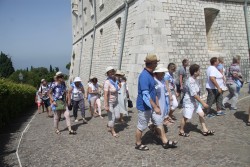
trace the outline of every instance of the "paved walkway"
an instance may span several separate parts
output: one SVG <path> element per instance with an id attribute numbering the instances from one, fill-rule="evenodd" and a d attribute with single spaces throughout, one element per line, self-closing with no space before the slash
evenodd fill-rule
<path id="1" fill-rule="evenodd" d="M 178 148 L 164 150 L 161 146 L 156 144 L 151 133 L 149 131 L 144 134 L 144 142 L 147 143 L 150 150 L 146 152 L 142 152 L 134 149 L 136 123 L 137 117 L 135 108 L 127 119 L 127 125 L 117 125 L 120 137 L 115 139 L 106 131 L 107 117 L 91 119 L 88 124 L 72 123 L 75 130 L 77 130 L 77 135 L 73 136 L 69 135 L 67 129 L 60 135 L 55 134 L 53 128 L 53 119 L 49 118 L 45 118 L 45 113 L 36 116 L 30 124 L 30 126 L 24 134 L 19 150 L 20 159 L 23 166 L 70 166 L 74 167 L 79 166 L 91 166 L 96 167 L 102 166 L 106 167 L 127 166 L 135 167 L 138 166 L 221 166 L 250 166 L 250 128 L 245 125 L 250 98 L 245 85 L 242 91 L 238 105 L 239 110 L 236 112 L 226 111 L 227 115 L 206 119 L 208 127 L 216 131 L 216 135 L 206 137 L 201 135 L 200 131 L 201 127 L 196 114 L 187 126 L 191 136 L 188 138 L 178 137 L 178 128 L 181 115 L 181 111 L 177 110 L 175 114 L 178 119 L 176 123 L 168 128 L 167 135 L 169 139 L 179 140 Z M 18 166 L 18 162 L 16 156 L 15 151 L 21 131 L 25 128 L 31 116 L 25 122 L 15 133 L 9 134 L 2 134 L 0 138 L 8 138 L 10 142 L 5 142 L 4 150 L 1 154 L 2 164 L 8 166 Z M 60 128 L 64 129 L 66 125 L 65 121 L 60 122 Z M 86 116 L 89 117 L 89 112 Z"/>

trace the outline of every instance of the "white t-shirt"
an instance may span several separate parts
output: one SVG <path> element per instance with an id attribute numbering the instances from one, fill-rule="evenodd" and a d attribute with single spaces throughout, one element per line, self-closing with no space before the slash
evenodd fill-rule
<path id="1" fill-rule="evenodd" d="M 206 88 L 211 89 L 217 89 L 210 79 L 210 77 L 215 77 L 217 82 L 221 89 L 224 85 L 224 83 L 223 76 L 218 69 L 214 66 L 210 66 L 208 67 L 206 72 L 207 76 Z"/>

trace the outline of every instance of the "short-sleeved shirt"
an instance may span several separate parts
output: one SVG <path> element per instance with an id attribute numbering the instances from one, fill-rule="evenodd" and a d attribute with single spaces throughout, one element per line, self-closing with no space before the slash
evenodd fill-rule
<path id="1" fill-rule="evenodd" d="M 164 80 L 169 82 L 169 89 L 171 90 L 175 90 L 175 86 L 176 88 L 175 84 L 175 80 L 174 75 L 168 72 L 167 72 L 164 77 Z"/>
<path id="2" fill-rule="evenodd" d="M 83 93 L 81 89 L 82 89 L 83 85 L 82 83 L 80 84 L 78 88 L 76 86 L 74 82 L 72 84 L 71 82 L 72 94 L 72 98 L 71 96 L 72 100 L 76 101 L 80 101 L 80 100 L 84 99 Z"/>
<path id="3" fill-rule="evenodd" d="M 143 111 L 150 110 L 152 109 L 148 106 L 146 104 L 143 100 L 143 96 L 142 92 L 145 91 L 149 91 L 149 94 L 151 98 L 155 103 L 156 101 L 156 91 L 155 87 L 156 83 L 154 79 L 153 74 L 148 71 L 145 69 L 144 69 L 139 76 L 138 83 L 138 94 L 136 104 L 138 110 Z"/>
<path id="4" fill-rule="evenodd" d="M 65 98 L 64 96 L 66 91 L 66 87 L 65 83 L 58 84 L 60 83 L 56 82 L 53 82 L 51 86 L 52 95 L 54 100 L 60 100 L 58 99 L 66 100 L 63 98 Z"/>
<path id="5" fill-rule="evenodd" d="M 239 65 L 237 64 L 231 64 L 231 65 L 228 70 L 227 79 L 227 84 L 231 84 L 235 82 L 232 74 L 236 74 L 241 75 L 241 70 Z"/>
<path id="6" fill-rule="evenodd" d="M 178 69 L 177 73 L 177 77 L 176 82 L 177 85 L 180 85 L 180 75 L 182 75 L 182 83 L 185 83 L 185 81 L 187 78 L 186 68 L 183 66 L 182 66 Z"/>
<path id="7" fill-rule="evenodd" d="M 217 82 L 221 89 L 224 85 L 224 83 L 223 76 L 218 69 L 214 66 L 209 66 L 207 69 L 206 73 L 207 75 L 206 88 L 211 89 L 217 89 L 210 79 L 210 77 L 215 77 L 215 78 Z"/>
<path id="8" fill-rule="evenodd" d="M 109 102 L 112 103 L 113 103 L 117 101 L 118 101 L 118 91 L 113 84 L 112 85 L 109 79 L 107 79 L 104 83 L 104 91 L 107 91 L 108 93 Z"/>
<path id="9" fill-rule="evenodd" d="M 162 81 L 161 79 L 161 81 L 156 78 L 155 79 L 155 80 L 157 84 L 155 87 L 156 91 L 156 95 L 158 98 L 159 106 L 161 110 L 162 114 L 164 114 L 165 113 L 167 109 L 166 104 L 166 98 L 165 94 L 166 86 L 164 78 Z"/>
<path id="10" fill-rule="evenodd" d="M 198 80 L 193 78 L 193 77 L 190 76 L 185 83 L 185 87 L 186 93 L 184 97 L 184 100 L 185 104 L 195 104 L 197 102 L 195 98 L 193 97 L 196 95 L 200 95 L 200 84 Z"/>
<path id="11" fill-rule="evenodd" d="M 48 94 L 49 88 L 47 85 L 43 86 L 45 85 L 41 85 L 38 91 L 40 91 L 38 92 L 42 94 L 42 95 L 41 99 L 44 100 L 50 99 L 49 98 Z"/>

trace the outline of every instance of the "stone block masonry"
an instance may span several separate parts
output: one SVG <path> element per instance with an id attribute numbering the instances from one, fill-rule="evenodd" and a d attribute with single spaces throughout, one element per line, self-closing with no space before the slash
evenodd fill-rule
<path id="1" fill-rule="evenodd" d="M 237 54 L 244 58 L 248 58 L 247 37 L 243 7 L 243 3 L 239 2 L 216 1 L 204 0 L 157 0 L 129 0 L 127 21 L 125 18 L 125 5 L 123 0 L 72 0 L 72 4 L 77 4 L 78 8 L 77 12 L 72 11 L 73 43 L 72 55 L 75 52 L 75 58 L 71 60 L 70 78 L 80 75 L 86 85 L 89 75 L 94 75 L 98 77 L 100 84 L 107 78 L 104 74 L 106 67 L 111 65 L 118 69 L 119 54 L 121 50 L 122 36 L 124 29 L 124 23 L 127 23 L 125 36 L 121 69 L 125 73 L 128 78 L 128 86 L 132 97 L 136 98 L 137 94 L 137 79 L 144 66 L 144 58 L 149 53 L 156 53 L 162 61 L 159 62 L 167 66 L 168 63 L 173 62 L 180 66 L 183 59 L 185 58 L 189 59 L 191 63 L 198 63 L 204 70 L 209 64 L 209 59 L 214 56 L 223 56 L 227 64 L 231 62 L 233 56 Z M 91 56 L 92 58 L 92 65 L 91 74 L 89 74 L 90 70 Z M 97 22 L 94 33 L 95 17 Z"/>

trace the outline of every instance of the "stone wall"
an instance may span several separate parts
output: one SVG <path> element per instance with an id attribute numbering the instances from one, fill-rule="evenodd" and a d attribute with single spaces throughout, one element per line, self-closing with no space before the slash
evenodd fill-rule
<path id="1" fill-rule="evenodd" d="M 128 76 L 128 85 L 132 96 L 136 98 L 137 92 L 137 79 L 144 66 L 144 58 L 149 53 L 156 53 L 161 60 L 160 62 L 166 66 L 168 63 L 173 62 L 180 66 L 183 59 L 186 58 L 192 63 L 200 64 L 203 71 L 209 64 L 209 59 L 214 56 L 220 56 L 224 57 L 227 63 L 231 62 L 233 56 L 238 54 L 245 58 L 248 56 L 246 31 L 243 7 L 243 4 L 230 2 L 226 3 L 218 1 L 182 0 L 134 0 L 129 6 L 127 23 L 121 70 Z M 75 59 L 72 58 L 71 77 L 79 75 L 83 80 L 85 85 L 89 77 L 92 48 L 93 41 L 94 39 L 94 45 L 91 75 L 96 75 L 102 84 L 106 76 L 104 75 L 106 67 L 111 65 L 117 68 L 118 64 L 123 28 L 125 8 L 122 0 L 113 1 L 109 0 L 97 1 L 97 23 L 96 32 L 94 38 L 94 18 L 91 12 L 91 0 L 81 0 L 73 2 L 78 4 L 78 14 L 83 13 L 78 19 L 74 19 L 75 15 L 72 16 L 73 26 L 75 33 L 78 25 L 82 31 L 74 36 L 73 52 L 75 53 Z M 113 11 L 117 11 L 113 15 L 108 17 Z M 105 22 L 98 24 L 106 18 Z M 78 21 L 80 17 L 83 21 Z M 84 23 L 81 29 L 81 23 Z M 102 1 L 103 5 L 100 5 Z"/>

